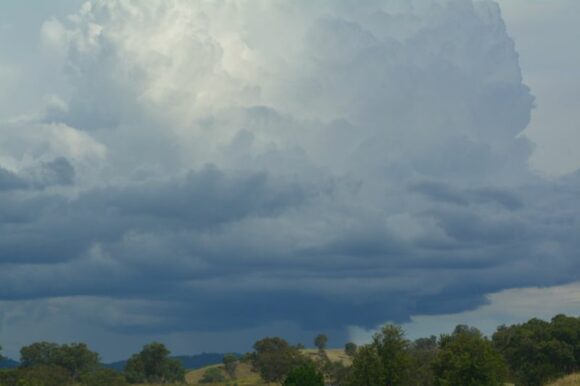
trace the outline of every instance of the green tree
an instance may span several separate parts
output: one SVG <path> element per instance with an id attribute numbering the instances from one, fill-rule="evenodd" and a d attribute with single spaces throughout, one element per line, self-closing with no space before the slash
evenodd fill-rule
<path id="1" fill-rule="evenodd" d="M 133 355 L 127 362 L 124 370 L 125 376 L 130 383 L 140 383 L 144 382 L 155 383 L 180 382 L 184 380 L 185 375 L 185 371 L 177 360 L 169 358 L 170 351 L 161 343 L 155 342 L 144 346 L 141 352 Z"/>
<path id="2" fill-rule="evenodd" d="M 323 334 L 320 334 L 315 337 L 314 342 L 315 346 L 321 351 L 325 350 L 327 346 L 328 341 L 328 337 L 327 336 Z"/>
<path id="3" fill-rule="evenodd" d="M 56 364 L 66 369 L 71 376 L 73 380 L 77 380 L 82 372 L 88 372 L 95 369 L 99 366 L 99 355 L 95 352 L 91 351 L 86 344 L 81 343 L 64 344 L 58 348 L 57 353 Z"/>
<path id="4" fill-rule="evenodd" d="M 404 332 L 399 326 L 393 325 L 386 325 L 373 336 L 373 341 L 370 345 L 366 345 L 359 348 L 354 356 L 350 381 L 350 385 L 355 386 L 375 386 L 379 385 L 398 386 L 405 385 L 408 379 L 411 361 L 408 351 L 409 342 L 405 339 Z"/>
<path id="5" fill-rule="evenodd" d="M 357 349 L 357 345 L 355 343 L 351 342 L 347 342 L 345 345 L 344 351 L 348 356 L 353 357 L 356 353 Z"/>
<path id="6" fill-rule="evenodd" d="M 55 343 L 45 342 L 38 342 L 24 347 L 20 350 L 21 356 L 21 367 L 25 368 L 29 368 L 41 366 L 56 366 L 66 369 L 73 380 L 77 380 L 81 373 L 89 371 L 95 368 L 99 365 L 99 355 L 95 352 L 91 351 L 85 343 L 76 343 L 60 345 Z"/>
<path id="7" fill-rule="evenodd" d="M 283 384 L 285 386 L 324 386 L 324 378 L 322 374 L 316 369 L 314 365 L 310 364 L 306 365 L 303 365 L 290 370 Z"/>
<path id="8" fill-rule="evenodd" d="M 539 386 L 576 370 L 580 364 L 580 318 L 568 317 L 564 315 L 558 315 L 549 322 L 534 318 L 525 323 L 511 326 L 500 326 L 493 336 L 494 347 L 502 354 L 508 364 L 511 377 L 519 384 L 526 386 Z"/>
<path id="9" fill-rule="evenodd" d="M 309 360 L 303 356 L 297 348 L 290 345 L 284 339 L 276 337 L 269 337 L 258 341 L 254 345 L 254 352 L 252 355 L 252 365 L 255 370 L 260 373 L 261 377 L 267 382 L 282 382 L 291 369 L 303 364 L 307 364 Z"/>
<path id="10" fill-rule="evenodd" d="M 477 329 L 459 325 L 451 335 L 443 335 L 440 340 L 439 349 L 433 363 L 433 368 L 436 386 L 500 386 L 504 385 L 506 374 L 505 364 L 500 354 L 494 350 L 491 342 L 480 333 Z"/>
<path id="11" fill-rule="evenodd" d="M 60 347 L 58 344 L 49 342 L 37 342 L 30 345 L 22 347 L 20 351 L 20 361 L 21 367 L 32 367 L 44 365 L 51 366 L 57 363 L 58 352 Z"/>
<path id="12" fill-rule="evenodd" d="M 346 383 L 350 386 L 370 386 L 385 385 L 386 379 L 384 370 L 381 359 L 374 345 L 364 345 L 359 348 L 353 359 L 349 381 Z"/>
<path id="13" fill-rule="evenodd" d="M 407 350 L 409 343 L 405 338 L 404 330 L 398 326 L 390 324 L 382 327 L 380 331 L 373 336 L 373 344 L 381 360 L 383 370 L 385 379 L 386 385 L 393 386 L 403 385 L 407 379 L 410 366 L 410 357 Z"/>
<path id="14" fill-rule="evenodd" d="M 226 354 L 223 359 L 223 362 L 226 373 L 228 374 L 230 378 L 235 378 L 236 368 L 237 370 L 238 361 L 239 361 L 237 356 L 233 354 Z"/>
<path id="15" fill-rule="evenodd" d="M 223 382 L 227 379 L 226 378 L 220 369 L 216 367 L 211 367 L 205 371 L 200 380 L 200 383 L 204 384 L 211 383 L 216 383 Z"/>
<path id="16" fill-rule="evenodd" d="M 325 361 L 323 369 L 324 373 L 329 384 L 336 386 L 343 386 L 347 385 L 349 380 L 351 367 L 344 364 L 340 361 L 332 362 L 334 361 Z"/>
<path id="17" fill-rule="evenodd" d="M 433 386 L 435 383 L 435 379 L 433 371 L 433 364 L 438 351 L 438 344 L 437 339 L 434 335 L 428 338 L 420 338 L 411 343 L 409 349 L 409 353 L 412 371 L 409 372 L 409 378 L 407 382 L 408 386 Z"/>

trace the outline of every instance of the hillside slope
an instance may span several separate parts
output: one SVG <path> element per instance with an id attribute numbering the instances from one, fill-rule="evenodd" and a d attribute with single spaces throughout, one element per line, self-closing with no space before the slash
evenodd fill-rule
<path id="1" fill-rule="evenodd" d="M 573 374 L 563 378 L 549 385 L 550 386 L 580 386 L 580 373 L 576 373 L 578 374 Z"/>
<path id="2" fill-rule="evenodd" d="M 223 365 L 217 365 L 207 366 L 187 373 L 186 378 L 187 383 L 193 385 L 202 385 L 199 383 L 206 370 L 210 368 L 218 368 L 222 373 L 227 381 L 225 382 L 208 384 L 212 386 L 223 386 L 235 384 L 242 386 L 257 386 L 268 385 L 260 377 L 257 373 L 253 372 L 250 364 L 244 363 L 240 363 L 237 368 L 234 378 L 229 378 L 225 371 Z M 330 361 L 335 362 L 341 362 L 346 365 L 351 365 L 351 358 L 346 355 L 342 349 L 330 349 L 325 351 Z M 302 353 L 314 360 L 318 360 L 319 356 L 318 350 L 314 349 L 303 349 Z"/>

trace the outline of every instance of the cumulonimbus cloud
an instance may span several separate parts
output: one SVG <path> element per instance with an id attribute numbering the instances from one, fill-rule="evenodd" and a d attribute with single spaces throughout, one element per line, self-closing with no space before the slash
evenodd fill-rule
<path id="1" fill-rule="evenodd" d="M 60 144 L 33 153 L 4 146 L 3 160 L 17 166 L 54 156 L 66 156 L 76 172 L 74 182 L 24 194 L 14 189 L 2 189 L 3 230 L 0 237 L 0 298 L 6 300 L 77 296 L 150 300 L 152 305 L 139 310 L 156 318 L 128 318 L 118 325 L 137 331 L 248 328 L 274 321 L 294 321 L 306 329 L 341 328 L 351 325 L 371 327 L 386 320 L 405 321 L 412 315 L 456 312 L 480 306 L 486 293 L 517 287 L 550 285 L 573 281 L 578 270 L 578 175 L 549 183 L 529 170 L 527 162 L 534 146 L 521 134 L 528 124 L 534 100 L 522 79 L 516 52 L 495 3 L 483 0 L 397 1 L 248 1 L 148 1 L 94 0 L 66 20 L 49 20 L 44 41 L 61 53 L 72 89 L 71 96 L 39 118 L 36 127 L 51 127 L 44 142 Z M 28 124 L 11 123 L 3 128 L 19 143 L 39 140 L 25 134 Z M 1 181 L 14 182 L 14 176 L 2 170 Z"/>

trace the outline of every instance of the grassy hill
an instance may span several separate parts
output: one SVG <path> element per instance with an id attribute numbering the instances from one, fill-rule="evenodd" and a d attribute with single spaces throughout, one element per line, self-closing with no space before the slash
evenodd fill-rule
<path id="1" fill-rule="evenodd" d="M 237 367 L 235 375 L 235 378 L 226 382 L 210 384 L 213 386 L 223 386 L 234 383 L 240 386 L 250 386 L 267 385 L 261 379 L 259 375 L 253 372 L 250 365 L 245 363 L 240 363 Z M 223 365 L 213 365 L 189 372 L 186 376 L 187 384 L 198 385 L 205 371 L 210 368 L 217 367 L 223 374 L 226 379 L 230 379 L 224 369 Z"/>
<path id="2" fill-rule="evenodd" d="M 186 380 L 188 384 L 196 385 L 200 385 L 199 381 L 201 380 L 205 371 L 210 368 L 218 368 L 223 374 L 228 381 L 224 382 L 204 385 L 219 386 L 223 386 L 235 384 L 241 386 L 258 386 L 269 385 L 263 381 L 258 374 L 252 371 L 250 364 L 245 363 L 241 363 L 237 366 L 235 377 L 231 380 L 226 373 L 223 365 L 216 365 L 208 366 L 189 372 L 186 376 Z M 325 351 L 332 362 L 341 362 L 346 365 L 351 365 L 351 358 L 346 355 L 342 349 L 330 349 Z M 318 350 L 314 349 L 305 349 L 301 352 L 315 360 L 319 358 Z"/>
<path id="3" fill-rule="evenodd" d="M 549 385 L 550 386 L 580 386 L 580 373 L 576 373 L 578 374 L 573 374 L 569 376 L 563 378 Z"/>

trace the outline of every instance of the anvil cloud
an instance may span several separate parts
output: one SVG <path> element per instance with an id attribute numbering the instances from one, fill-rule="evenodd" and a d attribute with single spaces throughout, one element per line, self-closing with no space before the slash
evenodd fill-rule
<path id="1" fill-rule="evenodd" d="M 577 280 L 580 222 L 578 199 L 580 174 L 549 180 L 534 173 L 527 164 L 535 146 L 523 134 L 535 101 L 521 74 L 514 43 L 508 35 L 497 3 L 483 0 L 395 1 L 357 1 L 153 0 L 149 1 L 93 0 L 68 17 L 47 19 L 40 28 L 43 49 L 65 74 L 67 86 L 45 97 L 43 109 L 0 121 L 0 300 L 10 316 L 29 308 L 40 320 L 55 304 L 74 321 L 125 336 L 197 332 L 232 334 L 286 322 L 303 331 L 345 331 L 350 325 L 371 328 L 385 321 L 405 322 L 414 315 L 446 314 L 472 310 L 486 303 L 486 294 L 514 288 L 561 285 Z M 23 316 L 5 317 L 5 324 L 16 323 Z M 0 84 L 7 78 L 0 65 Z"/>

